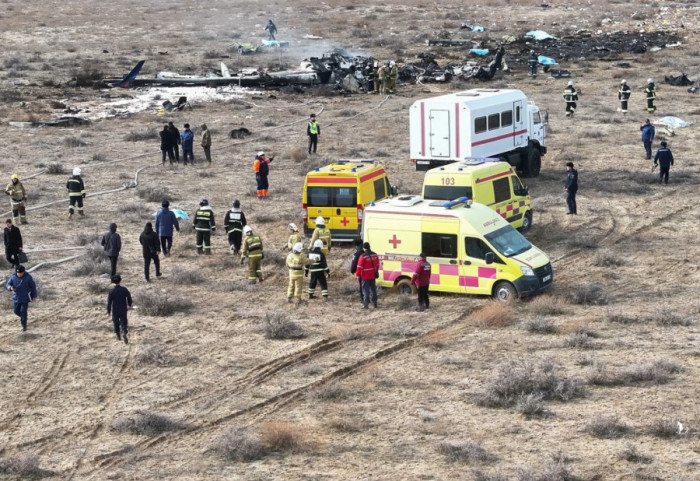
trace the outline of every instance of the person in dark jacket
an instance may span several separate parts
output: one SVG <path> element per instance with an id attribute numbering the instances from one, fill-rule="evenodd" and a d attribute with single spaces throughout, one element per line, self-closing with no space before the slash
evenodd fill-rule
<path id="1" fill-rule="evenodd" d="M 641 136 L 643 144 L 645 149 L 646 155 L 646 159 L 649 160 L 651 159 L 652 151 L 652 144 L 655 137 L 655 130 L 654 126 L 650 123 L 650 119 L 646 117 L 644 124 L 640 128 L 641 132 L 642 132 Z"/>
<path id="2" fill-rule="evenodd" d="M 255 157 L 253 168 L 255 175 L 257 187 L 257 196 L 259 200 L 263 200 L 268 196 L 269 183 L 268 179 L 269 171 L 269 165 L 274 159 L 274 157 L 267 158 L 264 151 L 259 151 Z"/>
<path id="3" fill-rule="evenodd" d="M 6 289 L 13 292 L 12 297 L 14 305 L 14 312 L 20 319 L 23 332 L 27 330 L 27 325 L 28 305 L 37 298 L 37 290 L 35 282 L 30 274 L 26 272 L 24 266 L 18 265 L 6 284 Z"/>
<path id="4" fill-rule="evenodd" d="M 277 32 L 277 28 L 276 26 L 270 18 L 264 30 L 267 30 L 269 33 L 269 40 L 273 41 L 275 40 L 275 36 Z"/>
<path id="5" fill-rule="evenodd" d="M 671 150 L 666 146 L 668 145 L 666 141 L 661 141 L 661 148 L 657 150 L 654 159 L 654 168 L 658 165 L 660 169 L 659 176 L 659 183 L 663 182 L 668 185 L 668 181 L 670 168 L 674 163 L 674 159 Z"/>
<path id="6" fill-rule="evenodd" d="M 196 211 L 193 226 L 196 231 L 196 239 L 197 253 L 200 254 L 211 255 L 211 234 L 216 230 L 216 225 L 214 213 L 207 199 L 201 199 L 199 209 Z"/>
<path id="7" fill-rule="evenodd" d="M 159 236 L 163 253 L 166 257 L 170 255 L 173 239 L 173 227 L 176 231 L 180 232 L 179 222 L 175 213 L 169 210 L 169 201 L 165 200 L 162 203 L 162 209 L 156 214 L 155 229 Z"/>
<path id="8" fill-rule="evenodd" d="M 168 124 L 165 124 L 162 131 L 160 133 L 160 139 L 161 143 L 160 147 L 162 152 L 162 164 L 165 164 L 167 154 L 170 164 L 172 165 L 175 159 L 174 150 L 175 145 L 173 143 L 172 134 L 169 128 Z"/>
<path id="9" fill-rule="evenodd" d="M 225 214 L 224 225 L 228 236 L 228 240 L 231 250 L 234 255 L 240 254 L 242 239 L 242 235 L 243 229 L 247 224 L 245 216 L 240 207 L 240 201 L 236 199 L 232 204 L 232 208 Z"/>
<path id="10" fill-rule="evenodd" d="M 379 275 L 380 262 L 377 254 L 372 251 L 368 242 L 363 243 L 363 251 L 358 260 L 356 275 L 362 280 L 363 300 L 363 309 L 368 309 L 370 299 L 376 309 L 377 307 L 377 300 L 376 279 Z"/>
<path id="11" fill-rule="evenodd" d="M 21 233 L 19 228 L 13 225 L 12 220 L 8 218 L 6 221 L 6 226 L 4 230 L 5 256 L 8 262 L 15 268 L 20 265 L 19 254 L 22 250 L 23 244 Z"/>
<path id="12" fill-rule="evenodd" d="M 79 215 L 84 217 L 83 206 L 83 200 L 86 196 L 85 186 L 81 174 L 81 170 L 78 166 L 73 169 L 73 175 L 68 180 L 66 186 L 69 192 L 69 214 L 68 218 L 71 219 L 74 213 L 74 206 L 77 205 Z"/>
<path id="13" fill-rule="evenodd" d="M 307 135 L 309 138 L 308 153 L 311 154 L 313 148 L 313 153 L 315 154 L 317 149 L 318 139 L 321 134 L 321 129 L 319 123 L 317 122 L 315 113 L 312 113 L 307 124 Z M 377 81 L 375 78 L 375 84 Z"/>
<path id="14" fill-rule="evenodd" d="M 361 238 L 357 237 L 354 242 L 356 249 L 355 253 L 353 254 L 353 258 L 351 263 L 350 272 L 354 275 L 356 274 L 357 266 L 359 258 L 363 252 L 363 243 Z M 362 279 L 358 278 L 359 289 L 359 293 L 360 301 L 363 302 L 362 283 Z"/>
<path id="15" fill-rule="evenodd" d="M 427 261 L 427 257 L 425 253 L 420 253 L 420 261 L 417 265 L 411 280 L 410 283 L 417 286 L 418 294 L 418 308 L 417 310 L 421 312 L 429 308 L 429 290 L 431 274 L 431 264 Z"/>
<path id="16" fill-rule="evenodd" d="M 139 240 L 142 247 L 144 262 L 144 272 L 146 281 L 150 283 L 150 266 L 152 260 L 154 264 L 157 278 L 161 276 L 160 265 L 158 253 L 160 252 L 160 242 L 157 234 L 153 229 L 152 222 L 147 222 L 144 230 L 141 234 Z"/>
<path id="17" fill-rule="evenodd" d="M 313 299 L 315 296 L 315 288 L 317 283 L 320 284 L 322 297 L 324 301 L 328 301 L 328 294 L 327 277 L 330 273 L 326 258 L 322 251 L 323 241 L 319 239 L 314 242 L 313 247 L 308 256 L 310 264 L 305 267 L 305 275 L 311 274 L 310 282 L 308 291 L 309 299 Z"/>
<path id="18" fill-rule="evenodd" d="M 573 162 L 567 162 L 566 166 L 567 168 L 567 177 L 564 190 L 567 192 L 567 198 L 566 200 L 568 208 L 567 215 L 577 215 L 576 195 L 578 188 L 578 173 L 574 166 Z"/>
<path id="19" fill-rule="evenodd" d="M 530 50 L 530 54 L 528 58 L 528 65 L 530 69 L 530 73 L 531 77 L 535 78 L 537 76 L 538 64 L 538 57 L 535 53 L 534 50 Z"/>
<path id="20" fill-rule="evenodd" d="M 102 236 L 101 244 L 110 260 L 111 266 L 111 270 L 110 277 L 115 276 L 116 272 L 118 258 L 122 245 L 120 236 L 117 232 L 117 223 L 109 223 L 109 231 Z"/>
<path id="21" fill-rule="evenodd" d="M 621 103 L 620 110 L 622 113 L 626 115 L 628 111 L 628 107 L 629 99 L 631 95 L 631 88 L 627 85 L 627 81 L 624 79 L 622 79 L 620 85 L 618 92 L 618 99 Z"/>
<path id="22" fill-rule="evenodd" d="M 657 91 L 654 80 L 650 77 L 647 81 L 647 86 L 644 90 L 645 97 L 647 102 L 647 112 L 650 114 L 656 111 L 656 106 L 655 104 L 657 97 L 656 93 Z"/>
<path id="23" fill-rule="evenodd" d="M 566 116 L 571 118 L 575 114 L 578 98 L 578 93 L 574 87 L 574 83 L 570 80 L 564 90 L 563 95 L 566 105 Z"/>
<path id="24" fill-rule="evenodd" d="M 179 150 L 179 146 L 181 142 L 180 131 L 177 129 L 171 120 L 168 124 L 168 128 L 170 133 L 171 139 L 170 143 L 172 144 L 176 163 L 179 163 L 180 157 Z"/>
<path id="25" fill-rule="evenodd" d="M 187 122 L 184 126 L 184 130 L 181 134 L 181 141 L 183 157 L 183 161 L 186 166 L 189 157 L 192 164 L 196 163 L 195 162 L 194 153 L 193 154 L 194 133 L 190 130 L 190 126 Z"/>
<path id="26" fill-rule="evenodd" d="M 107 302 L 107 312 L 112 318 L 115 333 L 118 341 L 123 340 L 125 344 L 128 344 L 128 326 L 127 311 L 132 305 L 132 298 L 128 289 L 121 286 L 121 276 L 117 275 L 113 275 L 110 280 L 115 284 L 114 288 L 109 291 Z"/>

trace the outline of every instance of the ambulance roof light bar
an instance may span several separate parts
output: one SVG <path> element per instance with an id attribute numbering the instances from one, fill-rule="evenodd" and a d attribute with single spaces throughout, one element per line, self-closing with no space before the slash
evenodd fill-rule
<path id="1" fill-rule="evenodd" d="M 468 208 L 472 205 L 472 200 L 465 196 L 443 204 L 443 207 L 447 209 L 452 209 L 459 206 L 463 205 Z"/>

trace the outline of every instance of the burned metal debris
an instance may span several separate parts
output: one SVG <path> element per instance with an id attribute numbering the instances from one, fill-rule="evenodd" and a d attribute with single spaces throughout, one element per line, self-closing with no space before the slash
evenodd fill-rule
<path id="1" fill-rule="evenodd" d="M 683 73 L 679 76 L 665 76 L 665 82 L 671 85 L 676 86 L 688 86 L 693 85 L 697 83 L 689 79 L 685 73 Z"/>

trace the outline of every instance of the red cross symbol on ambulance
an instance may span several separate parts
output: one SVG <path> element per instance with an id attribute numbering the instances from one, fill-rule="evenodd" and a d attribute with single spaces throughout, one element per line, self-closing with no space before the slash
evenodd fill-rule
<path id="1" fill-rule="evenodd" d="M 341 223 L 345 226 L 343 227 L 347 226 L 347 225 L 349 222 L 346 217 L 342 217 L 344 218 L 339 222 Z"/>
<path id="2" fill-rule="evenodd" d="M 392 240 L 391 238 L 388 242 L 391 244 L 392 244 L 394 249 L 397 249 L 398 243 L 399 245 L 402 241 L 398 239 L 397 238 L 395 234 L 394 233 Z"/>

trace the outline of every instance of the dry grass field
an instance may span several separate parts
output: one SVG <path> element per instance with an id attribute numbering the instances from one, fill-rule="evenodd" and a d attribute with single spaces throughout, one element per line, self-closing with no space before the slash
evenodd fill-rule
<path id="1" fill-rule="evenodd" d="M 73 166 L 81 165 L 88 194 L 116 189 L 138 177 L 138 187 L 86 198 L 86 219 L 67 220 L 65 202 L 30 211 L 22 230 L 26 250 L 87 246 L 85 250 L 31 252 L 29 266 L 78 254 L 73 261 L 41 267 L 32 274 L 41 284 L 41 298 L 30 307 L 28 332 L 22 333 L 7 296 L 0 302 L 0 479 L 131 480 L 541 480 L 700 480 L 700 317 L 699 174 L 698 95 L 662 82 L 665 75 L 685 73 L 700 81 L 700 10 L 696 1 L 554 1 L 545 9 L 540 1 L 424 2 L 417 0 L 363 4 L 335 0 L 272 2 L 202 0 L 195 2 L 70 0 L 35 2 L 0 0 L 0 119 L 5 154 L 0 160 L 0 180 L 18 172 L 29 191 L 29 208 L 65 199 L 65 182 Z M 475 38 L 494 48 L 496 40 L 540 28 L 561 37 L 583 28 L 605 32 L 673 32 L 683 45 L 604 62 L 576 56 L 561 62 L 582 90 L 577 117 L 566 119 L 561 94 L 566 80 L 527 76 L 521 50 L 505 49 L 515 60 L 487 86 L 519 88 L 549 113 L 548 151 L 539 178 L 527 179 L 536 215 L 528 238 L 551 257 L 556 274 L 549 294 L 503 306 L 485 298 L 433 294 L 429 313 L 413 312 L 414 302 L 383 289 L 377 310 L 361 312 L 348 266 L 352 250 L 341 246 L 331 253 L 330 303 L 312 302 L 288 308 L 283 264 L 288 222 L 300 222 L 302 178 L 309 169 L 339 158 L 362 157 L 380 160 L 402 192 L 418 193 L 423 179 L 408 160 L 408 107 L 417 99 L 475 86 L 469 83 L 406 85 L 391 97 L 262 91 L 221 102 L 194 102 L 192 108 L 159 117 L 155 108 L 74 128 L 19 129 L 8 121 L 48 120 L 66 107 L 102 103 L 137 93 L 74 85 L 127 72 L 139 59 L 147 59 L 142 76 L 165 70 L 200 73 L 224 60 L 232 69 L 244 66 L 290 67 L 335 45 L 404 64 L 426 50 L 426 37 Z M 239 198 L 250 223 L 266 244 L 265 283 L 251 287 L 245 282 L 246 270 L 230 257 L 224 235 L 217 232 L 212 257 L 198 257 L 189 225 L 175 238 L 172 258 L 162 259 L 163 277 L 145 284 L 138 235 L 167 194 L 172 206 L 192 213 L 203 195 L 209 199 L 220 223 L 233 198 Z M 695 123 L 668 138 L 676 159 L 669 186 L 657 184 L 644 155 L 638 128 L 646 115 L 641 91 L 648 76 L 660 86 L 657 118 L 670 114 Z M 93 244 L 110 222 L 117 222 L 124 244 L 119 269 L 139 308 L 130 313 L 131 344 L 117 343 L 104 305 L 109 284 L 101 275 L 109 267 Z M 197 126 L 206 121 L 213 133 L 213 165 L 161 167 L 159 143 L 150 132 L 168 120 Z M 259 39 L 268 18 L 273 18 L 290 49 L 240 57 L 231 44 Z M 253 155 L 260 149 L 272 154 L 270 201 L 260 203 L 254 196 Z M 566 160 L 579 167 L 579 216 L 566 216 L 563 184 Z M 306 158 L 305 119 L 316 111 L 323 130 L 317 157 Z M 619 79 L 626 78 L 634 92 L 627 117 L 616 111 Z M 440 64 L 464 61 L 464 49 L 437 48 Z M 246 140 L 229 139 L 228 131 L 243 124 L 254 133 Z M 457 30 L 462 21 L 485 26 L 484 34 Z M 307 33 L 324 39 L 303 40 Z"/>

